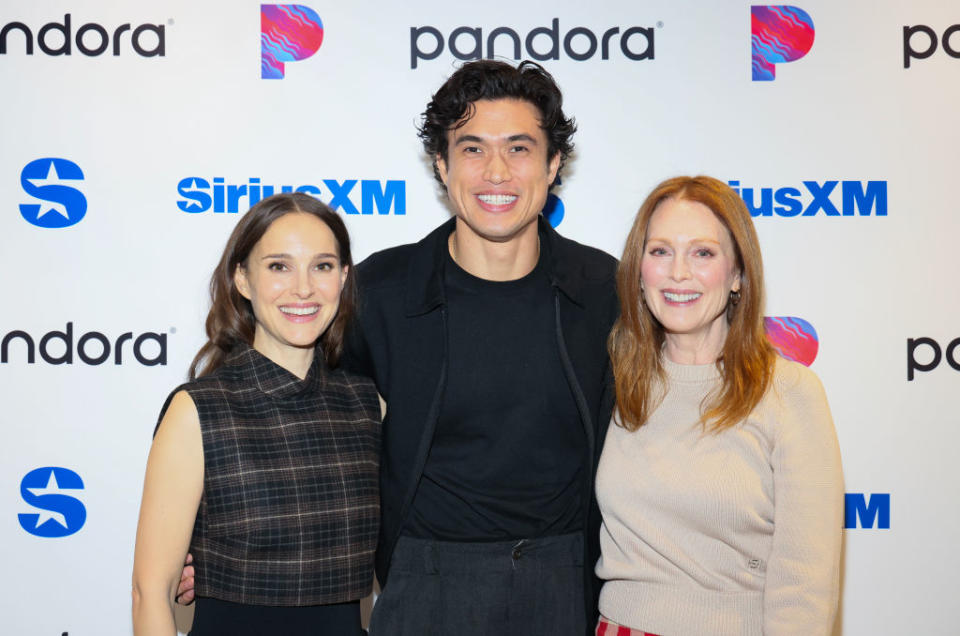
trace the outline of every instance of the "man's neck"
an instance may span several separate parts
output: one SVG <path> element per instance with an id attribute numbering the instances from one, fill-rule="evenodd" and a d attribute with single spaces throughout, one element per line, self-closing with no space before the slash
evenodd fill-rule
<path id="1" fill-rule="evenodd" d="M 475 234 L 457 218 L 456 227 L 448 242 L 448 250 L 455 263 L 473 276 L 490 281 L 505 281 L 516 280 L 527 275 L 536 267 L 540 252 L 537 222 L 530 223 L 522 232 L 506 241 L 492 241 Z"/>

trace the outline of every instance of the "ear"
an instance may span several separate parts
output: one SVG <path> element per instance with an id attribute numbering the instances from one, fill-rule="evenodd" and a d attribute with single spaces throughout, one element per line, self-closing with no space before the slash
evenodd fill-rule
<path id="1" fill-rule="evenodd" d="M 250 287 L 246 272 L 242 265 L 238 264 L 234 272 L 234 283 L 239 293 L 248 300 L 251 300 Z"/>
<path id="2" fill-rule="evenodd" d="M 560 165 L 561 159 L 561 155 L 558 151 L 548 162 L 548 185 L 555 183 L 556 178 Z"/>
<path id="3" fill-rule="evenodd" d="M 342 292 L 345 281 L 349 272 L 349 266 L 345 265 L 341 267 L 340 285 L 342 294 Z"/>
<path id="4" fill-rule="evenodd" d="M 739 292 L 741 288 L 741 272 L 737 271 L 735 274 L 733 283 L 731 289 L 732 292 Z"/>
<path id="5" fill-rule="evenodd" d="M 435 161 L 439 174 L 445 187 L 447 184 L 447 169 L 446 162 L 439 153 L 435 156 Z"/>

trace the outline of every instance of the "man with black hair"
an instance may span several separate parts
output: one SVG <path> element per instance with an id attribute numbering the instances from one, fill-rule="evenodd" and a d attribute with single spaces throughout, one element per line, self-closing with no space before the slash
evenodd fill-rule
<path id="1" fill-rule="evenodd" d="M 560 236 L 540 214 L 570 152 L 575 123 L 563 114 L 561 92 L 549 73 L 535 63 L 510 64 L 484 60 L 463 64 L 435 94 L 423 114 L 420 136 L 455 215 L 419 242 L 374 253 L 357 267 L 360 296 L 357 320 L 342 357 L 345 367 L 373 378 L 388 407 L 381 436 L 381 525 L 375 568 L 383 590 L 373 609 L 371 636 L 551 634 L 577 636 L 593 633 L 599 584 L 592 573 L 599 554 L 600 517 L 593 494 L 594 472 L 614 403 L 605 341 L 618 312 L 615 289 L 616 261 L 611 256 Z"/>
<path id="2" fill-rule="evenodd" d="M 356 332 L 348 343 L 347 366 L 373 377 L 387 405 L 381 461 L 381 529 L 376 568 L 383 590 L 374 607 L 371 636 L 463 634 L 471 635 L 592 633 L 598 589 L 592 573 L 598 554 L 599 513 L 592 494 L 594 470 L 612 408 L 605 339 L 617 314 L 614 258 L 559 236 L 540 214 L 570 150 L 575 124 L 563 114 L 561 92 L 550 75 L 538 64 L 479 61 L 462 65 L 436 93 L 423 115 L 420 136 L 456 216 L 419 242 L 375 253 L 358 266 L 361 303 Z"/>

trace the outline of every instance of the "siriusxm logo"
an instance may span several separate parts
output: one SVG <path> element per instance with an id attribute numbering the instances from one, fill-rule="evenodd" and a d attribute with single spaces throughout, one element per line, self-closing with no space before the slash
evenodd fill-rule
<path id="1" fill-rule="evenodd" d="M 84 489 L 83 481 L 76 472 L 63 467 L 43 467 L 32 470 L 23 477 L 20 484 L 21 496 L 26 503 L 42 512 L 18 513 L 19 524 L 27 532 L 38 537 L 53 538 L 64 537 L 75 533 L 81 529 L 86 520 L 86 509 L 82 502 L 75 496 L 76 492 Z"/>
<path id="2" fill-rule="evenodd" d="M 44 202 L 40 204 L 36 203 L 25 203 L 19 205 L 21 215 L 28 223 L 45 228 L 59 228 L 72 226 L 84 218 L 87 210 L 87 201 L 83 193 L 70 184 L 84 179 L 84 175 L 77 163 L 61 158 L 43 158 L 30 161 L 21 172 L 20 179 L 23 190 L 29 195 Z"/>
<path id="3" fill-rule="evenodd" d="M 187 177 L 180 180 L 177 187 L 180 198 L 176 204 L 181 211 L 189 213 L 203 213 L 211 210 L 215 213 L 237 213 L 246 210 L 260 200 L 276 193 L 303 192 L 317 197 L 329 195 L 328 205 L 334 210 L 341 209 L 345 214 L 382 215 L 405 215 L 406 185 L 404 180 L 365 180 L 349 179 L 341 182 L 334 179 L 323 179 L 323 189 L 318 185 L 275 185 L 262 184 L 260 178 L 250 177 L 247 183 L 233 184 L 220 177 L 209 179 L 198 177 Z M 359 188 L 359 202 L 355 192 Z"/>
<path id="4" fill-rule="evenodd" d="M 163 333 L 146 332 L 134 338 L 133 332 L 123 333 L 113 342 L 101 332 L 93 331 L 85 333 L 75 341 L 73 323 L 68 321 L 64 331 L 53 330 L 40 337 L 38 349 L 42 360 L 51 365 L 73 364 L 75 350 L 80 360 L 88 365 L 96 366 L 105 363 L 113 355 L 114 365 L 124 364 L 124 345 L 129 341 L 133 341 L 125 350 L 132 353 L 137 362 L 145 366 L 167 365 L 167 335 Z M 22 340 L 28 365 L 36 362 L 36 353 L 35 339 L 24 330 L 14 330 L 5 334 L 0 344 L 0 363 L 8 363 L 11 344 L 16 340 Z M 54 347 L 61 352 L 51 352 L 51 344 L 55 342 L 61 343 Z"/>
<path id="5" fill-rule="evenodd" d="M 907 380 L 912 382 L 916 371 L 927 372 L 934 370 L 940 365 L 941 360 L 945 360 L 950 367 L 956 371 L 960 371 L 960 337 L 954 339 L 943 347 L 935 340 L 929 337 L 907 338 Z M 929 349 L 929 362 L 922 362 L 917 359 L 917 352 L 922 349 Z M 926 358 L 927 354 L 920 357 Z"/>
<path id="6" fill-rule="evenodd" d="M 764 323 L 767 339 L 782 357 L 809 366 L 813 363 L 818 353 L 819 343 L 817 332 L 811 324 L 805 320 L 795 317 L 764 317 Z"/>
<path id="7" fill-rule="evenodd" d="M 875 528 L 884 529 L 890 529 L 890 493 L 873 493 L 869 495 L 869 501 L 864 493 L 845 493 L 845 516 L 844 529 L 851 529 L 859 528 L 868 529 Z"/>
<path id="8" fill-rule="evenodd" d="M 938 49 L 938 36 L 934 29 L 925 25 L 903 26 L 903 60 L 904 68 L 910 68 L 912 59 L 925 59 L 931 57 Z M 952 58 L 960 58 L 960 51 L 953 44 L 951 38 L 960 31 L 960 24 L 955 24 L 945 29 L 939 40 L 945 53 Z M 926 47 L 918 51 L 914 37 L 919 34 L 926 37 Z"/>
<path id="9" fill-rule="evenodd" d="M 776 64 L 792 62 L 804 57 L 811 50 L 814 40 L 815 32 L 812 20 L 808 13 L 798 7 L 786 5 L 753 5 L 751 9 L 752 75 L 753 81 L 773 81 L 776 76 Z"/>
<path id="10" fill-rule="evenodd" d="M 410 27 L 410 62 L 412 70 L 418 67 L 418 60 L 434 60 L 442 54 L 446 46 L 456 59 L 466 61 L 484 58 L 484 42 L 486 58 L 507 57 L 517 60 L 522 58 L 521 41 L 527 57 L 538 61 L 559 60 L 561 51 L 573 61 L 584 61 L 593 58 L 599 49 L 601 60 L 610 59 L 611 50 L 618 48 L 625 58 L 636 61 L 654 59 L 655 51 L 654 28 L 635 26 L 620 31 L 620 27 L 610 27 L 599 36 L 584 26 L 575 26 L 561 35 L 559 18 L 553 18 L 550 27 L 541 26 L 533 29 L 523 38 L 512 28 L 504 26 L 493 28 L 484 39 L 483 28 L 462 26 L 453 29 L 447 37 L 434 26 Z M 424 43 L 430 48 L 423 50 Z"/>
<path id="11" fill-rule="evenodd" d="M 731 180 L 727 183 L 742 197 L 752 216 L 809 217 L 820 215 L 829 217 L 878 216 L 887 217 L 887 181 L 806 181 L 802 181 L 803 189 L 795 187 L 770 188 L 741 187 L 739 180 Z M 839 199 L 834 194 L 840 193 Z"/>
<path id="12" fill-rule="evenodd" d="M 285 63 L 303 60 L 312 56 L 322 44 L 324 32 L 322 21 L 315 11 L 306 6 L 293 4 L 285 5 L 261 4 L 261 79 L 283 79 L 285 74 Z"/>
<path id="13" fill-rule="evenodd" d="M 72 55 L 72 45 L 76 46 L 77 51 L 88 57 L 98 56 L 112 48 L 112 56 L 119 56 L 123 48 L 123 40 L 127 40 L 134 51 L 141 57 L 165 56 L 165 29 L 164 25 L 144 24 L 135 27 L 127 38 L 124 34 L 132 29 L 128 22 L 113 29 L 112 37 L 105 27 L 97 23 L 85 23 L 76 30 L 75 38 L 71 38 L 71 13 L 66 13 L 61 23 L 51 22 L 40 27 L 36 40 L 38 47 L 44 54 L 52 56 Z M 33 55 L 34 49 L 33 31 L 25 24 L 17 21 L 5 24 L 0 30 L 0 54 L 7 54 L 9 34 L 14 30 L 22 32 L 26 55 Z M 54 36 L 52 46 L 48 38 L 52 32 L 59 34 Z"/>

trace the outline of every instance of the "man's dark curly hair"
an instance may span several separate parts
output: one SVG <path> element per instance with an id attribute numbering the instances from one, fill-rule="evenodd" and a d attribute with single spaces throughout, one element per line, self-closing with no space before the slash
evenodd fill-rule
<path id="1" fill-rule="evenodd" d="M 504 62 L 489 60 L 479 60 L 466 63 L 453 74 L 434 95 L 423 114 L 418 133 L 427 154 L 432 158 L 435 178 L 443 185 L 436 161 L 438 155 L 446 162 L 448 158 L 447 131 L 461 127 L 473 115 L 474 103 L 479 100 L 517 99 L 532 103 L 540 112 L 540 127 L 546 134 L 548 142 L 547 151 L 548 160 L 560 153 L 560 165 L 555 183 L 559 181 L 560 171 L 573 148 L 571 138 L 576 129 L 575 121 L 565 116 L 562 110 L 562 94 L 552 76 L 539 64 L 525 60 L 516 67 Z"/>

